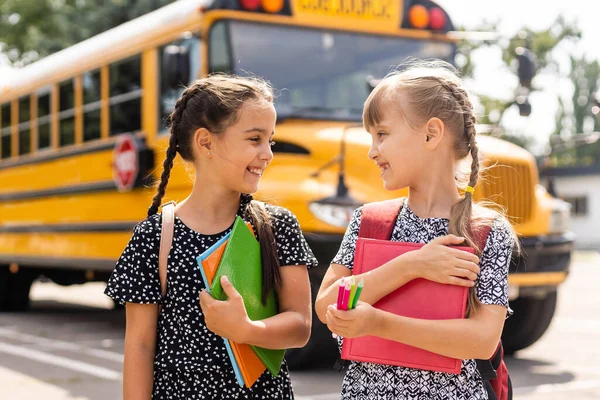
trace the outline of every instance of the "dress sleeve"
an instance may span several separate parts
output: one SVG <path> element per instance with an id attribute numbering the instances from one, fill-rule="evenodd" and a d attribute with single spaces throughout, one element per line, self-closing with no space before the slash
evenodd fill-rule
<path id="1" fill-rule="evenodd" d="M 270 214 L 276 243 L 279 260 L 281 266 L 299 265 L 305 265 L 309 268 L 317 266 L 318 262 L 311 249 L 306 241 L 296 217 L 292 212 L 282 207 L 268 206 L 267 210 Z"/>
<path id="2" fill-rule="evenodd" d="M 348 226 L 337 254 L 332 261 L 332 264 L 338 264 L 343 265 L 352 270 L 353 268 L 356 245 L 359 234 L 360 223 L 362 214 L 362 206 L 354 211 L 350 222 Z"/>
<path id="3" fill-rule="evenodd" d="M 476 285 L 476 294 L 482 304 L 506 306 L 510 313 L 508 301 L 508 272 L 512 257 L 512 253 L 515 243 L 515 239 L 508 221 L 502 218 L 494 221 L 484 249 L 480 258 L 480 275 Z"/>
<path id="4" fill-rule="evenodd" d="M 160 246 L 160 227 L 155 219 L 151 217 L 134 227 L 133 235 L 122 254 L 117 262 L 104 293 L 121 304 L 128 302 L 144 304 L 154 304 L 162 302 L 162 298 L 158 270 L 158 254 Z"/>

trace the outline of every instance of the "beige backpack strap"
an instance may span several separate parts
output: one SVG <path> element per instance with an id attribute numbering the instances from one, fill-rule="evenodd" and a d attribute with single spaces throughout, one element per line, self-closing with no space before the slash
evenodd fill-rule
<path id="1" fill-rule="evenodd" d="M 167 267 L 168 257 L 172 244 L 174 228 L 175 206 L 175 202 L 171 201 L 162 205 L 162 216 L 161 235 L 159 257 L 159 275 L 161 287 L 161 291 L 163 298 L 166 296 L 167 290 Z"/>

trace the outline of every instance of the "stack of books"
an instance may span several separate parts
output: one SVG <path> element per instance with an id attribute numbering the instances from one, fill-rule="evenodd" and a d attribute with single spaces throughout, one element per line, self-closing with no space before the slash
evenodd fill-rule
<path id="1" fill-rule="evenodd" d="M 197 257 L 198 266 L 208 292 L 217 300 L 226 300 L 227 297 L 222 288 L 220 281 L 222 276 L 226 276 L 242 297 L 250 320 L 262 320 L 278 314 L 278 304 L 275 292 L 271 293 L 263 305 L 262 298 L 262 288 L 263 284 L 261 251 L 251 226 L 237 216 L 232 231 L 223 238 Z M 272 350 L 246 344 L 236 343 L 228 339 L 223 338 L 238 384 L 250 388 L 267 369 L 274 376 L 278 376 L 283 361 L 285 350 Z"/>

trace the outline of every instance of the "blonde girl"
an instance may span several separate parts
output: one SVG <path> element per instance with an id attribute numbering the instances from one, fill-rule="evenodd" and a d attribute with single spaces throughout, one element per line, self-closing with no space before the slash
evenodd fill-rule
<path id="1" fill-rule="evenodd" d="M 511 226 L 501 215 L 472 201 L 472 194 L 478 184 L 480 159 L 476 138 L 475 119 L 470 99 L 460 81 L 447 64 L 429 62 L 390 75 L 381 81 L 366 100 L 363 115 L 363 123 L 373 139 L 368 156 L 378 165 L 385 188 L 389 191 L 409 187 L 409 197 L 403 202 L 390 240 L 427 244 L 422 249 L 404 254 L 361 278 L 365 281 L 360 304 L 354 310 L 346 311 L 337 310 L 335 305 L 339 280 L 352 274 L 355 247 L 360 225 L 362 208 L 355 211 L 340 248 L 323 280 L 316 302 L 317 315 L 337 336 L 349 338 L 372 335 L 400 342 L 443 355 L 464 360 L 459 375 L 352 361 L 343 380 L 341 399 L 487 399 L 488 395 L 474 359 L 487 359 L 495 352 L 508 311 L 507 276 L 515 239 Z M 443 283 L 470 287 L 468 318 L 460 320 L 422 320 L 403 317 L 375 309 L 371 305 L 397 288 L 417 277 Z M 469 164 L 468 184 L 459 191 L 456 178 L 460 163 L 466 159 Z M 492 227 L 484 247 L 479 249 L 476 234 L 484 224 Z M 464 244 L 474 247 L 478 256 L 447 247 Z"/>

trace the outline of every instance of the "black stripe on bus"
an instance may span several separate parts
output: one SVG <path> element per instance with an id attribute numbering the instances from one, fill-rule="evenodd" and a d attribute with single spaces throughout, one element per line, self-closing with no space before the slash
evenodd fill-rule
<path id="1" fill-rule="evenodd" d="M 19 158 L 15 160 L 7 159 L 1 162 L 0 163 L 0 170 L 22 166 L 42 163 L 59 159 L 102 151 L 114 148 L 115 144 L 115 140 L 110 140 L 88 145 L 80 147 L 76 147 L 64 150 L 43 152 L 39 154 L 34 153 L 22 158 Z"/>
<path id="2" fill-rule="evenodd" d="M 57 188 L 39 190 L 0 194 L 0 202 L 5 201 L 3 202 L 18 200 L 24 200 L 35 199 L 52 196 L 62 195 L 79 194 L 92 192 L 117 190 L 116 184 L 112 181 L 105 181 L 81 184 Z"/>
<path id="3" fill-rule="evenodd" d="M 108 232 L 132 232 L 134 225 L 138 222 L 125 221 L 127 222 L 121 222 L 99 223 L 95 222 L 89 223 L 46 224 L 42 225 L 38 224 L 25 225 L 7 226 L 0 226 L 0 233 L 85 233 Z"/>
<path id="4" fill-rule="evenodd" d="M 22 266 L 48 268 L 65 268 L 79 270 L 101 270 L 109 272 L 113 270 L 115 266 L 116 260 L 109 259 L 87 258 L 58 258 L 47 256 L 29 256 L 4 254 L 0 254 L 0 264 L 8 264 L 15 263 Z"/>

